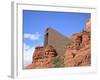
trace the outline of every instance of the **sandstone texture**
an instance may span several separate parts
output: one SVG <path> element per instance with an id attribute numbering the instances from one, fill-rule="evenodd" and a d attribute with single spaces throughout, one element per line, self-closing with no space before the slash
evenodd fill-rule
<path id="1" fill-rule="evenodd" d="M 57 54 L 56 50 L 52 47 L 54 46 L 48 45 L 46 48 L 42 47 L 36 47 L 34 52 L 33 55 L 32 60 L 32 64 L 28 65 L 27 67 L 28 69 L 37 68 L 49 68 L 53 67 L 53 61 L 54 57 L 58 56 L 57 55 Z"/>
<path id="2" fill-rule="evenodd" d="M 90 22 L 91 19 L 88 19 L 86 23 L 86 26 L 84 30 L 85 31 L 81 31 L 83 32 L 73 34 L 71 38 L 72 39 L 72 43 L 69 45 L 67 45 L 65 54 L 64 57 L 65 55 L 64 62 L 65 66 L 69 67 L 78 66 L 90 66 L 91 64 L 91 45 L 90 44 L 91 38 L 90 33 L 91 35 L 91 28 L 90 30 L 91 26 L 90 28 L 91 24 L 91 20 Z"/>

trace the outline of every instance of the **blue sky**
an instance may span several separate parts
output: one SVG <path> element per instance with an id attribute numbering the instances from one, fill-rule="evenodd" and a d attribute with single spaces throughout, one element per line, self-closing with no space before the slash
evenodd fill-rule
<path id="1" fill-rule="evenodd" d="M 85 24 L 87 20 L 90 16 L 90 14 L 88 13 L 81 13 L 65 12 L 57 12 L 43 11 L 39 11 L 27 10 L 23 10 L 23 29 L 24 39 L 24 43 L 26 46 L 26 50 L 28 47 L 28 49 L 32 48 L 32 50 L 35 46 L 42 45 L 44 40 L 44 32 L 47 27 L 51 27 L 61 33 L 65 35 L 70 37 L 73 33 L 77 32 L 81 32 L 84 29 L 85 25 Z"/>

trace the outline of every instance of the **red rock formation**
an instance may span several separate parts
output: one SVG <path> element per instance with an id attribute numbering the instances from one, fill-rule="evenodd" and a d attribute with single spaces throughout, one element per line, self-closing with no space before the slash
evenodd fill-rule
<path id="1" fill-rule="evenodd" d="M 67 48 L 64 57 L 65 55 L 64 62 L 65 66 L 69 67 L 78 66 L 89 66 L 91 63 L 91 54 L 90 45 L 91 47 L 90 42 L 90 38 L 91 30 L 90 32 L 91 28 L 90 30 L 91 23 L 90 25 L 90 19 L 86 22 L 86 26 L 84 31 L 82 32 L 73 34 L 71 38 L 73 43 L 70 45 L 69 44 Z"/>
<path id="2" fill-rule="evenodd" d="M 91 36 L 90 32 L 88 32 L 84 31 L 82 35 L 82 44 L 83 46 L 91 44 L 90 43 L 90 36 L 91 38 L 90 34 Z"/>
<path id="3" fill-rule="evenodd" d="M 74 54 L 73 54 L 72 50 L 67 48 L 68 50 L 67 49 L 65 53 L 64 57 L 65 55 L 64 62 L 65 66 L 69 67 L 70 65 L 70 67 L 75 65 L 75 62 L 73 58 L 74 58 Z"/>
<path id="4" fill-rule="evenodd" d="M 85 31 L 87 32 L 91 32 L 91 19 L 89 18 L 86 23 Z"/>
<path id="5" fill-rule="evenodd" d="M 36 62 L 38 59 L 42 59 L 44 54 L 44 47 L 36 47 L 34 52 L 33 55 L 32 59 L 32 63 Z"/>
<path id="6" fill-rule="evenodd" d="M 74 58 L 76 65 L 77 66 L 89 66 L 91 63 L 91 57 L 90 46 L 88 44 L 87 48 L 85 45 L 85 47 L 80 49 L 77 54 Z"/>
<path id="7" fill-rule="evenodd" d="M 52 64 L 53 60 L 53 58 L 57 56 L 56 50 L 52 47 L 54 46 L 48 45 L 46 48 L 42 47 L 36 47 L 34 52 L 33 55 L 32 60 L 32 64 L 28 65 L 27 68 L 27 69 L 38 68 L 48 68 L 53 66 L 53 62 Z"/>
<path id="8" fill-rule="evenodd" d="M 54 57 L 57 56 L 57 52 L 56 51 L 52 45 L 48 45 L 45 49 L 45 56 L 49 57 L 48 56 Z"/>
<path id="9" fill-rule="evenodd" d="M 76 50 L 80 49 L 80 45 L 82 42 L 82 33 L 77 33 L 73 34 L 71 38 L 73 43 L 72 44 L 72 49 L 76 49 Z"/>

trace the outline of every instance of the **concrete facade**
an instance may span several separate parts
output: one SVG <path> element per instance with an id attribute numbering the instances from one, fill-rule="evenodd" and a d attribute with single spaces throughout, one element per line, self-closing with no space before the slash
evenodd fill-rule
<path id="1" fill-rule="evenodd" d="M 44 47 L 48 46 L 46 45 L 51 45 L 55 48 L 57 53 L 60 55 L 60 54 L 64 54 L 65 52 L 65 46 L 70 43 L 71 43 L 71 40 L 67 37 L 60 33 L 50 27 L 48 28 L 47 28 L 45 32 L 45 36 L 43 37 L 45 37 L 44 42 Z"/>

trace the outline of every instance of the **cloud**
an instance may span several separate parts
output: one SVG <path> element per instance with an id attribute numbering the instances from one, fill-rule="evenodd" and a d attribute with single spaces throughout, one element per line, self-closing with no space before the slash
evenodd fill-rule
<path id="1" fill-rule="evenodd" d="M 38 46 L 43 46 L 43 42 L 42 42 L 39 44 L 33 45 L 35 46 L 30 46 L 28 43 L 27 45 L 24 41 L 24 54 L 23 52 L 24 57 L 23 62 L 24 60 L 24 68 L 28 65 L 32 63 L 32 56 L 35 50 L 35 47 Z"/>
<path id="2" fill-rule="evenodd" d="M 41 37 L 40 36 L 39 32 L 34 33 L 36 34 L 25 33 L 24 36 L 25 39 L 36 40 L 37 40 Z"/>
<path id="3" fill-rule="evenodd" d="M 32 46 L 32 47 L 24 43 L 24 67 L 27 65 L 32 63 L 32 56 L 35 49 L 35 46 Z"/>

